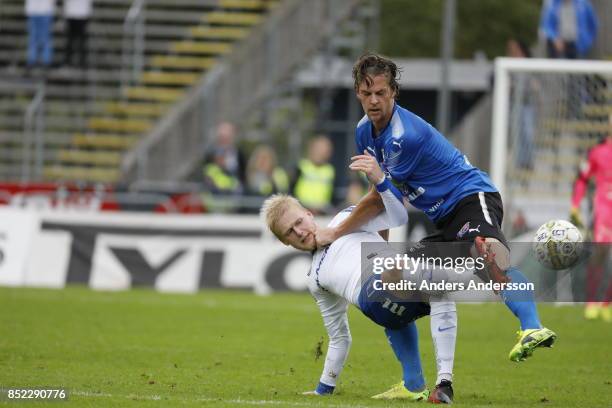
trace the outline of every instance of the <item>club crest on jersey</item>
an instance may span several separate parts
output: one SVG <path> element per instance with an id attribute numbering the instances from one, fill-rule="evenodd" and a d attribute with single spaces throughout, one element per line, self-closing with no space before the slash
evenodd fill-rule
<path id="1" fill-rule="evenodd" d="M 385 149 L 381 149 L 383 154 L 383 160 L 387 162 L 392 162 L 396 159 L 401 156 L 402 150 L 402 139 L 392 140 L 390 145 L 387 145 L 389 152 L 386 152 Z"/>
<path id="2" fill-rule="evenodd" d="M 462 227 L 457 234 L 457 238 L 461 238 L 467 233 L 477 232 L 480 233 L 480 224 L 474 228 L 470 228 L 470 223 L 468 220 Z"/>
<path id="3" fill-rule="evenodd" d="M 457 234 L 457 238 L 461 238 L 468 232 L 470 228 L 470 224 L 468 220 L 462 227 Z"/>

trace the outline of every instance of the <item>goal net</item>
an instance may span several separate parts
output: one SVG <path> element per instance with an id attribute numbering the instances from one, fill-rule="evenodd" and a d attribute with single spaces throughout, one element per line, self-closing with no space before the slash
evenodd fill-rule
<path id="1" fill-rule="evenodd" d="M 612 131 L 612 62 L 597 61 L 500 58 L 496 60 L 491 155 L 491 176 L 501 192 L 504 200 L 506 213 L 504 228 L 517 234 L 517 229 L 531 229 L 551 219 L 568 217 L 572 187 L 581 162 L 585 160 L 588 150 Z"/>

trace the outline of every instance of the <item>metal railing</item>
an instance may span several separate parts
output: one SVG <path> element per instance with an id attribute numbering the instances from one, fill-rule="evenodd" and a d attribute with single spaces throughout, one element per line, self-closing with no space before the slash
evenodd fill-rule
<path id="1" fill-rule="evenodd" d="M 32 100 L 27 107 L 24 116 L 24 130 L 22 150 L 22 173 L 21 178 L 23 182 L 40 179 L 42 175 L 44 148 L 44 128 L 45 124 L 44 119 L 45 85 L 45 81 L 40 81 L 37 86 L 36 92 Z"/>
<path id="2" fill-rule="evenodd" d="M 291 0 L 280 4 L 260 26 L 253 29 L 248 38 L 236 45 L 231 53 L 218 65 L 173 109 L 139 145 L 125 156 L 122 165 L 123 179 L 130 182 L 146 180 L 178 180 L 186 176 L 200 159 L 209 142 L 218 123 L 227 120 L 240 124 L 252 109 L 262 103 L 279 85 L 288 80 L 298 67 L 317 51 L 320 45 L 334 34 L 341 21 L 345 20 L 361 0 L 311 0 L 307 1 Z"/>
<path id="3" fill-rule="evenodd" d="M 146 0 L 134 0 L 124 20 L 123 26 L 122 49 L 121 80 L 121 87 L 122 91 L 139 79 L 144 65 L 145 34 L 146 24 Z"/>

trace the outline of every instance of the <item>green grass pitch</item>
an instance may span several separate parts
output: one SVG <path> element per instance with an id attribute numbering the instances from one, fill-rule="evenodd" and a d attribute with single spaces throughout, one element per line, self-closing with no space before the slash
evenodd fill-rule
<path id="1" fill-rule="evenodd" d="M 314 360 L 317 343 L 324 337 L 323 352 L 327 345 L 327 338 L 316 305 L 307 294 L 284 294 L 260 297 L 244 292 L 207 291 L 192 295 L 167 295 L 144 289 L 117 293 L 95 292 L 78 286 L 63 290 L 19 289 L 0 288 L 0 387 L 30 387 L 61 386 L 69 389 L 70 399 L 53 406 L 101 407 L 141 405 L 160 406 L 187 406 L 370 407 L 411 405 L 403 402 L 378 402 L 368 398 L 400 380 L 400 369 L 387 343 L 382 329 L 371 323 L 353 308 L 349 317 L 353 339 L 352 350 L 334 397 L 304 397 L 299 393 L 315 388 L 324 359 Z M 516 321 L 502 304 L 459 305 L 459 330 L 455 366 L 456 407 L 612 407 L 612 324 L 583 321 L 581 307 L 540 306 L 542 321 L 560 335 L 555 349 L 538 349 L 532 359 L 518 364 L 507 360 L 507 353 L 515 341 Z M 422 318 L 419 323 L 423 363 L 429 387 L 435 380 L 435 365 L 429 331 L 429 318 Z M 23 405 L 48 405 L 48 402 Z"/>

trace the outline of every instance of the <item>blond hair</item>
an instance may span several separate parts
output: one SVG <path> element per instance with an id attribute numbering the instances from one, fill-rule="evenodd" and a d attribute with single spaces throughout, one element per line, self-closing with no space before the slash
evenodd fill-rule
<path id="1" fill-rule="evenodd" d="M 261 208 L 260 213 L 261 217 L 265 220 L 266 224 L 272 233 L 280 240 L 284 243 L 283 237 L 277 229 L 276 224 L 285 212 L 292 206 L 296 206 L 300 208 L 304 208 L 301 204 L 295 197 L 285 194 L 274 194 L 265 200 Z"/>

